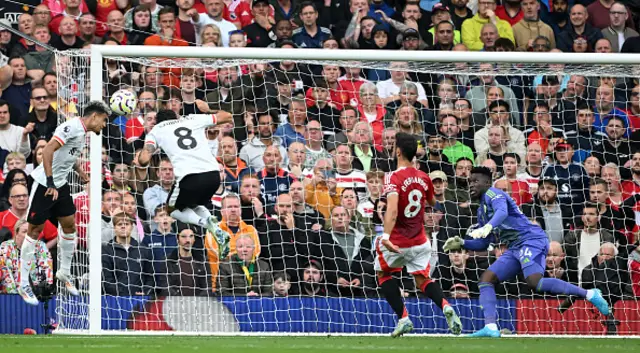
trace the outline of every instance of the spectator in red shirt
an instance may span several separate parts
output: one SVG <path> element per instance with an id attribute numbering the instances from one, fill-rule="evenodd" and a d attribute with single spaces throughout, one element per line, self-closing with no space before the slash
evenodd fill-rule
<path id="1" fill-rule="evenodd" d="M 386 114 L 386 109 L 383 105 L 379 103 L 378 90 L 377 86 L 372 83 L 366 83 L 360 86 L 360 104 L 358 108 L 361 121 L 366 122 L 371 125 L 373 132 L 373 136 L 374 148 L 381 152 L 383 146 L 382 135 L 385 127 L 384 124 L 384 118 Z"/>
<path id="2" fill-rule="evenodd" d="M 518 169 L 520 164 L 520 156 L 515 153 L 505 153 L 503 157 L 503 177 L 499 179 L 495 182 L 495 187 L 499 188 L 510 194 L 510 195 L 515 201 L 517 205 L 533 202 L 533 196 L 530 190 L 529 180 L 531 177 L 526 173 L 518 173 Z"/>
<path id="3" fill-rule="evenodd" d="M 114 40 L 122 45 L 126 45 L 130 43 L 124 30 L 125 18 L 121 11 L 117 10 L 112 10 L 107 17 L 108 32 L 105 33 L 104 39 L 105 41 L 110 39 Z"/>
<path id="4" fill-rule="evenodd" d="M 513 27 L 517 23 L 524 18 L 524 13 L 522 10 L 521 4 L 522 0 L 505 0 L 502 5 L 496 7 L 495 14 L 497 17 L 508 22 Z"/>
<path id="5" fill-rule="evenodd" d="M 9 194 L 9 202 L 12 207 L 0 214 L 0 226 L 5 227 L 13 232 L 16 222 L 20 219 L 26 219 L 29 206 L 29 192 L 28 187 L 20 183 L 16 183 L 11 188 Z M 43 240 L 46 244 L 48 249 L 52 249 L 57 243 L 57 236 L 58 234 L 57 227 L 47 221 L 44 229 L 40 236 L 40 239 L 44 238 Z"/>

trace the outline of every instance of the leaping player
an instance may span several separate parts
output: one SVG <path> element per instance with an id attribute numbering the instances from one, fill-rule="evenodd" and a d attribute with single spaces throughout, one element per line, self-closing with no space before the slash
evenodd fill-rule
<path id="1" fill-rule="evenodd" d="M 106 125 L 106 121 L 111 112 L 108 106 L 100 101 L 92 101 L 86 106 L 82 117 L 64 122 L 56 128 L 52 138 L 46 145 L 43 151 L 43 163 L 34 170 L 31 175 L 35 182 L 31 191 L 28 215 L 28 231 L 21 248 L 19 280 L 18 292 L 27 304 L 37 305 L 38 301 L 29 284 L 29 270 L 34 257 L 35 243 L 44 228 L 44 224 L 48 219 L 54 224 L 60 223 L 63 232 L 59 239 L 60 255 L 61 259 L 59 267 L 56 273 L 56 278 L 61 281 L 69 293 L 77 296 L 79 293 L 72 281 L 70 269 L 75 246 L 76 231 L 74 215 L 76 211 L 68 182 L 68 177 L 71 170 L 75 169 L 84 181 L 88 183 L 88 176 L 78 167 L 77 160 L 84 148 L 86 142 L 87 132 L 92 131 L 98 135 Z"/>
<path id="2" fill-rule="evenodd" d="M 413 330 L 413 324 L 409 318 L 396 280 L 392 277 L 392 273 L 402 271 L 403 266 L 413 275 L 417 285 L 444 313 L 451 332 L 456 335 L 461 334 L 462 326 L 460 320 L 445 298 L 439 284 L 430 279 L 429 262 L 432 250 L 424 229 L 424 217 L 427 202 L 432 206 L 436 205 L 432 183 L 427 174 L 414 168 L 412 162 L 416 154 L 418 145 L 415 136 L 399 132 L 396 136 L 396 153 L 398 164 L 397 170 L 388 174 L 385 178 L 384 193 L 387 199 L 384 220 L 384 234 L 376 240 L 375 268 L 383 295 L 399 319 L 396 327 L 391 336 L 398 337 Z"/>
<path id="3" fill-rule="evenodd" d="M 479 284 L 480 296 L 480 303 L 484 313 L 485 327 L 468 337 L 501 337 L 496 322 L 497 318 L 495 284 L 512 279 L 522 271 L 529 287 L 539 292 L 575 296 L 588 299 L 603 315 L 608 315 L 610 311 L 609 306 L 598 289 L 587 290 L 555 278 L 544 278 L 546 256 L 549 248 L 549 238 L 539 226 L 532 223 L 522 212 L 511 197 L 502 190 L 492 187 L 492 172 L 486 167 L 474 167 L 469 178 L 471 198 L 479 200 L 478 217 L 478 228 L 468 233 L 472 240 L 465 240 L 458 236 L 447 239 L 443 248 L 445 252 L 464 248 L 470 250 L 485 251 L 491 242 L 497 238 L 499 243 L 507 244 L 508 248 L 481 276 Z"/>
<path id="4" fill-rule="evenodd" d="M 229 248 L 229 235 L 217 226 L 217 222 L 205 205 L 209 204 L 212 197 L 219 188 L 221 183 L 218 162 L 209 149 L 208 141 L 206 137 L 206 128 L 220 124 L 233 123 L 232 114 L 220 110 L 214 114 L 194 114 L 179 119 L 175 112 L 168 110 L 160 110 L 156 116 L 156 124 L 146 137 L 145 146 L 138 156 L 138 161 L 142 167 L 148 165 L 153 154 L 160 148 L 166 153 L 174 168 L 176 181 L 169 194 L 167 203 L 170 215 L 175 219 L 188 224 L 204 227 L 212 234 L 218 243 L 220 251 L 220 258 L 225 258 Z"/>

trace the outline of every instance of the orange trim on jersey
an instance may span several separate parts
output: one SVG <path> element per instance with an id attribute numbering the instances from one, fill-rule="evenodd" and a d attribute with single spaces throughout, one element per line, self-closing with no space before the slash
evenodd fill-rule
<path id="1" fill-rule="evenodd" d="M 145 144 L 151 144 L 155 145 L 157 144 L 153 141 L 145 141 Z"/>
<path id="2" fill-rule="evenodd" d="M 217 125 L 217 118 L 215 114 L 211 114 L 213 122 L 213 125 Z"/>
<path id="3" fill-rule="evenodd" d="M 65 141 L 64 141 L 59 137 L 55 135 L 52 138 L 59 142 L 62 147 L 65 143 Z"/>
<path id="4" fill-rule="evenodd" d="M 402 268 L 393 268 L 389 266 L 389 265 L 384 258 L 383 254 L 380 248 L 380 243 L 379 240 L 376 244 L 376 250 L 382 271 L 386 273 L 402 272 Z"/>

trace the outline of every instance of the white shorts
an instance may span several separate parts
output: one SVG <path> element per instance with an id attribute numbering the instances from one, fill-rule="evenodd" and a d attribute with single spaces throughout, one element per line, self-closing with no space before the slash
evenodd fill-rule
<path id="1" fill-rule="evenodd" d="M 375 242 L 375 246 L 376 254 L 374 264 L 375 271 L 382 271 L 388 273 L 397 272 L 401 271 L 403 267 L 406 267 L 408 272 L 412 274 L 421 274 L 429 279 L 431 254 L 432 250 L 431 245 L 428 241 L 420 245 L 407 248 L 401 248 L 400 254 L 389 251 L 385 246 L 381 244 L 381 239 L 379 236 Z"/>

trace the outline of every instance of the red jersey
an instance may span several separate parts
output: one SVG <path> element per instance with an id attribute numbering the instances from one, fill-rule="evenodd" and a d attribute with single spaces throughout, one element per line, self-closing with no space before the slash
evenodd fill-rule
<path id="1" fill-rule="evenodd" d="M 398 212 L 396 223 L 390 235 L 390 239 L 393 244 L 401 248 L 407 248 L 424 244 L 427 240 L 426 234 L 424 228 L 424 215 L 427 202 L 434 197 L 432 182 L 427 174 L 412 167 L 408 168 L 404 167 L 390 173 L 385 176 L 384 194 L 389 195 L 394 193 L 398 195 L 398 204 L 397 208 Z"/>
<path id="2" fill-rule="evenodd" d="M 5 227 L 11 231 L 12 235 L 16 236 L 14 235 L 14 229 L 15 225 L 19 219 L 10 209 L 0 213 L 0 227 Z M 58 234 L 58 229 L 51 222 L 47 220 L 44 225 L 44 228 L 39 237 L 39 240 L 42 240 L 46 242 L 57 238 Z"/>

